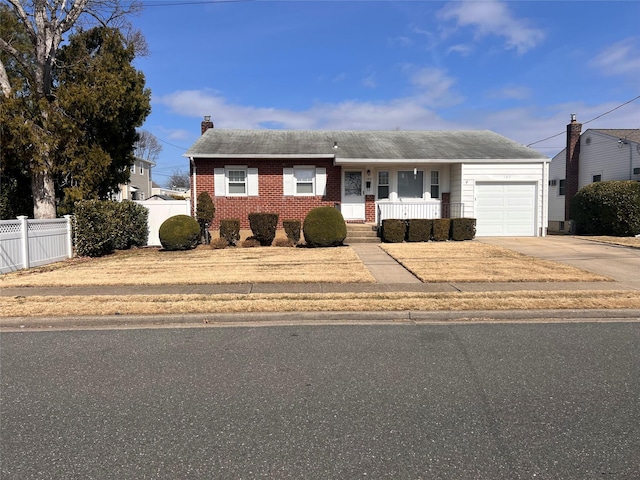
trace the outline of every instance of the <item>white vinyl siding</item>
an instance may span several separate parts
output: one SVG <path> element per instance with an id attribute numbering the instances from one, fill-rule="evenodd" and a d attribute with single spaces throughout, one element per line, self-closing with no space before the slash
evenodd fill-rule
<path id="1" fill-rule="evenodd" d="M 484 214 L 484 211 L 477 212 L 478 198 L 478 189 L 487 184 L 500 185 L 497 189 L 502 189 L 503 195 L 507 195 L 507 209 L 509 204 L 509 195 L 514 196 L 514 202 L 522 202 L 521 196 L 525 187 L 519 188 L 519 185 L 528 185 L 528 188 L 534 187 L 533 191 L 529 190 L 534 210 L 530 228 L 527 235 L 537 235 L 544 234 L 547 223 L 547 218 L 548 164 L 541 161 L 540 163 L 471 164 L 462 165 L 461 183 L 465 217 L 477 218 L 477 236 L 491 234 L 483 232 L 480 215 Z M 503 232 L 512 232 L 521 228 L 505 224 Z M 511 212 L 507 212 L 503 217 L 505 222 L 510 223 Z M 512 222 L 520 223 L 519 219 Z M 479 193 L 485 194 L 486 190 Z M 514 233 L 503 233 L 510 235 Z M 524 226 L 520 231 L 524 231 Z"/>

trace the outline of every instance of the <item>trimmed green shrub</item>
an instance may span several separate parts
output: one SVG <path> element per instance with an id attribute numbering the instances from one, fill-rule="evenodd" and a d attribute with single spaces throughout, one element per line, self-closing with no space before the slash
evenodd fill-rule
<path id="1" fill-rule="evenodd" d="M 451 240 L 458 241 L 471 240 L 475 237 L 476 227 L 476 219 L 470 218 L 452 218 L 451 221 Z"/>
<path id="2" fill-rule="evenodd" d="M 200 233 L 200 227 L 197 221 L 189 215 L 176 215 L 165 220 L 160 227 L 159 232 L 159 236 L 162 247 L 166 250 L 187 250 L 192 249 L 197 245 Z"/>
<path id="3" fill-rule="evenodd" d="M 433 219 L 433 241 L 445 241 L 449 240 L 450 236 L 450 219 L 446 218 L 439 219 Z"/>
<path id="4" fill-rule="evenodd" d="M 126 200 L 122 202 L 106 200 L 84 200 L 75 203 L 74 226 L 76 253 L 81 256 L 89 256 L 94 257 L 112 253 L 115 250 L 122 250 L 146 245 L 148 238 L 148 209 L 134 202 Z"/>
<path id="5" fill-rule="evenodd" d="M 76 254 L 80 256 L 96 257 L 109 254 L 115 252 L 114 243 L 110 225 L 112 219 L 113 207 L 105 201 L 97 200 L 80 201 L 75 203 L 74 227 Z"/>
<path id="6" fill-rule="evenodd" d="M 215 215 L 215 206 L 208 192 L 204 191 L 199 194 L 197 198 L 196 217 L 201 229 L 201 235 L 205 244 L 210 244 L 210 235 L 208 228 L 211 224 Z"/>
<path id="7" fill-rule="evenodd" d="M 640 234 L 640 182 L 629 181 L 607 181 L 592 183 L 580 189 L 571 202 L 571 218 L 575 221 L 576 233 L 581 234 L 628 236 Z"/>
<path id="8" fill-rule="evenodd" d="M 149 231 L 148 226 L 148 208 L 129 200 L 125 200 L 121 202 L 109 202 L 113 211 L 113 215 L 110 221 L 115 250 L 124 250 L 133 247 L 142 247 L 147 245 Z"/>
<path id="9" fill-rule="evenodd" d="M 235 246 L 240 239 L 240 220 L 236 219 L 225 219 L 220 221 L 220 237 L 225 239 L 229 245 Z"/>
<path id="10" fill-rule="evenodd" d="M 248 215 L 250 227 L 254 237 L 259 241 L 261 246 L 270 246 L 273 242 L 276 233 L 276 229 L 278 222 L 278 214 L 272 213 L 251 213 Z"/>
<path id="11" fill-rule="evenodd" d="M 408 221 L 407 230 L 407 236 L 406 240 L 409 242 L 426 242 L 431 239 L 433 224 L 433 220 L 429 219 L 412 219 Z"/>
<path id="12" fill-rule="evenodd" d="M 283 227 L 285 231 L 287 238 L 295 244 L 299 243 L 300 239 L 301 227 L 301 222 L 298 220 L 283 220 Z"/>
<path id="13" fill-rule="evenodd" d="M 342 215 L 338 209 L 331 207 L 316 207 L 309 212 L 305 218 L 303 224 L 303 229 L 306 245 L 310 247 L 325 247 L 338 246 L 342 245 L 347 235 L 347 231 L 346 224 Z"/>
<path id="14" fill-rule="evenodd" d="M 404 242 L 406 233 L 406 223 L 404 220 L 394 219 L 387 219 L 382 221 L 382 241 L 388 243 L 400 243 Z"/>

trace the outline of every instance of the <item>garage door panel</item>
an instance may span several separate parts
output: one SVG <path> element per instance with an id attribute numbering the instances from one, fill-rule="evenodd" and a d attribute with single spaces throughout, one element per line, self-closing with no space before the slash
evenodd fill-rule
<path id="1" fill-rule="evenodd" d="M 477 236 L 535 236 L 536 189 L 535 183 L 488 183 L 477 182 L 476 187 L 476 202 Z"/>

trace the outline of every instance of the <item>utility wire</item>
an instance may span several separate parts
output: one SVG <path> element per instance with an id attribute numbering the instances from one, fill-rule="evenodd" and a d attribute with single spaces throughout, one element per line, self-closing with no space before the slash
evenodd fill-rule
<path id="1" fill-rule="evenodd" d="M 589 120 L 581 123 L 584 125 L 592 122 L 625 106 L 639 99 L 640 99 L 640 94 L 634 98 L 617 106 L 616 107 L 593 118 Z M 531 143 L 525 146 L 528 147 L 559 136 L 564 134 L 567 132 L 563 131 L 562 132 Z"/>

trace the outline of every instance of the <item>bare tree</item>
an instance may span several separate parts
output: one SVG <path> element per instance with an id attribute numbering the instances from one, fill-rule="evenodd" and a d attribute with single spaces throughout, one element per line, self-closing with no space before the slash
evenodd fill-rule
<path id="1" fill-rule="evenodd" d="M 136 157 L 156 163 L 163 148 L 158 139 L 151 133 L 145 130 L 138 130 L 139 139 L 136 143 L 134 153 Z"/>
<path id="2" fill-rule="evenodd" d="M 165 184 L 165 187 L 171 189 L 182 189 L 186 190 L 190 188 L 190 177 L 188 172 L 185 172 L 177 168 L 168 179 Z"/>
<path id="3" fill-rule="evenodd" d="M 3 0 L 4 4 L 8 3 L 20 23 L 26 31 L 30 44 L 28 53 L 18 48 L 13 44 L 13 37 L 0 38 L 0 50 L 7 54 L 26 80 L 29 91 L 15 92 L 5 65 L 0 59 L 0 92 L 4 100 L 27 94 L 31 97 L 31 105 L 39 106 L 35 116 L 24 116 L 22 128 L 30 132 L 30 143 L 33 143 L 33 158 L 29 159 L 28 169 L 30 173 L 34 205 L 34 218 L 55 218 L 56 214 L 53 155 L 55 148 L 55 122 L 54 117 L 60 113 L 52 93 L 52 76 L 57 54 L 65 34 L 71 30 L 82 20 L 89 24 L 112 25 L 139 8 L 139 4 L 120 0 Z"/>

